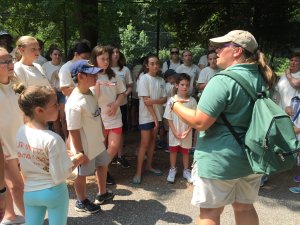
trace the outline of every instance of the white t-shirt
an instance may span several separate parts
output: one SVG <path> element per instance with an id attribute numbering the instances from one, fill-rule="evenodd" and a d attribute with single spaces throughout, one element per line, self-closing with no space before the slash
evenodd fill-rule
<path id="1" fill-rule="evenodd" d="M 44 63 L 42 67 L 45 74 L 49 82 L 51 81 L 51 78 L 54 71 L 59 70 L 62 66 L 62 64 L 57 65 L 53 65 L 51 61 L 47 61 L 49 62 Z"/>
<path id="2" fill-rule="evenodd" d="M 220 69 L 213 69 L 210 67 L 206 67 L 202 69 L 200 73 L 198 78 L 197 83 L 208 83 L 208 82 L 214 75 L 215 74 L 220 71 L 218 70 Z"/>
<path id="3" fill-rule="evenodd" d="M 124 85 L 127 90 L 127 86 L 133 84 L 133 82 L 130 71 L 128 68 L 129 67 L 124 66 L 120 72 L 119 67 L 111 67 L 115 73 L 115 74 L 119 76 L 123 82 Z M 126 105 L 128 103 L 127 98 L 124 98 L 123 102 L 122 102 L 121 106 Z"/>
<path id="4" fill-rule="evenodd" d="M 153 118 L 151 114 L 144 103 L 143 98 L 144 97 L 148 96 L 152 99 L 159 99 L 163 97 L 166 97 L 165 82 L 163 78 L 156 76 L 152 76 L 147 73 L 147 74 L 141 76 L 138 85 L 138 96 L 140 97 L 139 112 L 139 124 L 143 124 L 147 123 L 154 122 Z M 153 107 L 155 113 L 158 121 L 162 121 L 163 108 L 163 104 L 154 104 Z"/>
<path id="5" fill-rule="evenodd" d="M 167 103 L 164 114 L 164 118 L 169 119 L 167 120 L 172 120 L 173 124 L 174 124 L 175 130 L 181 133 L 189 129 L 190 126 L 183 122 L 174 112 L 170 110 L 170 105 Z M 169 145 L 172 146 L 178 146 L 178 145 L 184 148 L 191 148 L 192 146 L 192 131 L 190 131 L 186 138 L 182 140 L 176 139 L 170 127 L 169 132 Z M 197 105 L 197 104 L 196 100 L 192 97 L 190 97 L 188 102 L 183 103 L 185 106 L 191 109 L 196 109 Z"/>
<path id="6" fill-rule="evenodd" d="M 168 69 L 170 69 L 176 70 L 176 69 L 180 64 L 181 66 L 181 62 L 180 61 L 177 63 L 173 63 L 172 59 L 171 61 L 170 59 L 170 67 L 168 68 L 168 65 L 166 60 L 163 64 L 162 71 L 163 75 Z"/>
<path id="7" fill-rule="evenodd" d="M 175 85 L 168 82 L 167 84 L 166 82 L 166 86 L 165 89 L 166 87 L 166 92 L 167 100 L 170 100 L 168 99 L 174 95 L 174 89 Z"/>
<path id="8" fill-rule="evenodd" d="M 79 92 L 78 88 L 75 88 L 69 97 L 68 101 L 66 102 L 65 109 L 67 126 L 68 130 L 80 130 L 80 136 L 84 153 L 90 160 L 94 158 L 101 153 L 106 149 L 104 145 L 104 140 L 99 109 L 96 98 L 94 94 L 88 95 L 83 94 Z M 71 149 L 74 150 L 73 144 L 71 142 Z"/>
<path id="9" fill-rule="evenodd" d="M 17 150 L 15 137 L 18 130 L 23 124 L 23 115 L 18 105 L 18 97 L 13 90 L 11 84 L 0 84 L 0 143 L 3 149 L 3 152 L 6 160 L 12 159 L 16 159 L 18 158 L 17 154 Z"/>
<path id="10" fill-rule="evenodd" d="M 198 64 L 199 66 L 201 64 L 205 66 L 205 67 L 208 66 L 208 62 L 207 55 L 204 55 L 200 57 Z"/>
<path id="11" fill-rule="evenodd" d="M 19 130 L 16 136 L 17 150 L 22 173 L 25 181 L 25 186 L 24 191 L 27 192 L 41 190 L 50 188 L 66 181 L 66 180 L 71 173 L 73 164 L 67 152 L 65 143 L 59 135 L 49 130 L 43 130 L 31 128 L 24 124 Z"/>
<path id="12" fill-rule="evenodd" d="M 298 95 L 299 91 L 291 86 L 286 76 L 284 75 L 282 75 L 278 83 L 276 88 L 278 91 L 280 95 L 280 100 L 279 104 L 282 108 L 284 111 L 287 106 L 290 106 L 291 99 L 295 96 Z M 292 77 L 300 79 L 300 71 L 296 72 L 298 73 L 291 73 Z"/>
<path id="13" fill-rule="evenodd" d="M 120 107 L 118 107 L 117 111 L 114 116 L 108 116 L 107 112 L 108 112 L 109 108 L 108 104 L 115 102 L 117 98 L 118 95 L 125 92 L 126 91 L 126 87 L 124 86 L 123 82 L 119 76 L 112 77 L 109 81 L 107 74 L 100 74 L 98 77 L 97 83 L 98 82 L 109 82 L 117 84 L 113 86 L 108 86 L 100 85 L 100 94 L 98 97 L 98 102 L 99 106 L 101 109 L 101 115 L 105 128 L 106 129 L 110 129 L 122 127 L 122 117 L 120 109 Z M 99 85 L 98 83 L 96 84 Z"/>
<path id="14" fill-rule="evenodd" d="M 177 67 L 176 72 L 177 73 L 185 73 L 189 75 L 191 79 L 190 81 L 190 85 L 189 94 L 192 95 L 194 94 L 194 83 L 198 77 L 200 73 L 200 68 L 196 65 L 192 64 L 191 66 L 187 66 L 183 64 Z"/>
<path id="15" fill-rule="evenodd" d="M 47 59 L 40 55 L 38 57 L 34 62 L 40 65 L 41 66 L 48 61 Z"/>
<path id="16" fill-rule="evenodd" d="M 68 61 L 63 65 L 62 66 L 59 71 L 59 75 L 58 73 L 60 84 L 60 88 L 63 87 L 74 87 L 76 86 L 73 80 L 70 72 L 70 68 L 73 63 L 72 61 Z"/>
<path id="17" fill-rule="evenodd" d="M 42 67 L 38 64 L 37 63 L 33 63 L 33 66 L 24 65 L 19 61 L 14 64 L 14 71 L 16 75 L 26 87 L 35 85 L 40 86 L 50 86 L 50 84 L 46 76 L 43 71 Z"/>

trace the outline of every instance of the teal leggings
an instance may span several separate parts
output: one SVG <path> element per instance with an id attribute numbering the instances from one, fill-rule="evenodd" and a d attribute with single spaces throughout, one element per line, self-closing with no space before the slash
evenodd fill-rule
<path id="1" fill-rule="evenodd" d="M 48 210 L 48 217 L 49 225 L 67 225 L 67 218 L 69 203 L 69 196 L 67 186 L 65 182 L 56 186 L 47 189 L 36 191 L 29 192 L 25 192 L 24 195 L 25 215 L 26 225 L 43 225 L 46 212 Z"/>

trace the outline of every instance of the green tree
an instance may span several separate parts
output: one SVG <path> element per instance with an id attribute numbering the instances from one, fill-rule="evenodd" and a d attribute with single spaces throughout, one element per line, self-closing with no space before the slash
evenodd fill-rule
<path id="1" fill-rule="evenodd" d="M 120 29 L 121 48 L 126 58 L 128 64 L 134 63 L 134 62 L 138 60 L 142 57 L 146 55 L 149 51 L 149 41 L 148 37 L 144 31 L 138 32 L 137 32 L 135 27 L 131 23 L 127 25 L 125 29 Z M 154 51 L 153 47 L 151 50 Z"/>

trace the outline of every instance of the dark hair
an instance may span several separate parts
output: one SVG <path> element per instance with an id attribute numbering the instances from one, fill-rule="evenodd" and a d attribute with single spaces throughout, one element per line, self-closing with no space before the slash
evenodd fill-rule
<path id="1" fill-rule="evenodd" d="M 109 55 L 109 61 L 110 59 L 110 46 L 102 46 L 98 45 L 93 48 L 90 59 L 91 64 L 98 66 L 97 61 L 97 56 L 102 55 L 105 53 L 108 53 Z M 116 76 L 114 72 L 111 68 L 109 65 L 105 72 L 108 76 L 109 80 L 111 80 L 111 78 Z"/>
<path id="2" fill-rule="evenodd" d="M 125 59 L 124 54 L 120 52 L 120 50 L 118 46 L 114 44 L 110 45 L 109 46 L 109 51 L 110 63 L 112 62 L 112 58 L 113 52 L 114 49 L 118 49 L 119 53 L 119 59 L 117 63 L 117 65 L 119 66 L 119 70 L 120 72 L 123 68 L 125 64 L 125 63 L 122 62 L 122 58 L 121 59 L 122 55 L 124 57 L 123 59 Z"/>
<path id="3" fill-rule="evenodd" d="M 300 58 L 300 52 L 296 52 L 292 53 L 292 54 L 290 58 L 295 58 L 293 57 Z"/>
<path id="4" fill-rule="evenodd" d="M 86 53 L 90 53 L 91 51 L 90 47 L 84 42 L 78 42 L 75 46 L 68 51 L 67 61 L 68 59 L 68 61 L 73 59 L 73 58 L 75 54 L 76 51 L 79 54 Z"/>
<path id="5" fill-rule="evenodd" d="M 189 75 L 185 73 L 179 73 L 177 76 L 176 80 L 176 84 L 179 84 L 181 82 L 179 81 L 186 80 L 190 82 L 191 79 Z"/>
<path id="6" fill-rule="evenodd" d="M 34 109 L 37 107 L 44 107 L 48 104 L 50 100 L 52 95 L 56 95 L 55 91 L 52 87 L 46 86 L 30 86 L 26 88 L 25 87 L 24 85 L 20 84 L 14 89 L 16 93 L 20 94 L 18 101 L 19 106 L 22 111 L 23 111 L 25 115 L 32 119 L 34 118 Z"/>
<path id="7" fill-rule="evenodd" d="M 149 62 L 150 57 L 151 58 L 157 58 L 159 61 L 159 57 L 155 54 L 149 54 L 146 58 L 145 61 L 147 66 Z"/>
<path id="8" fill-rule="evenodd" d="M 170 50 L 170 54 L 172 50 L 173 49 L 177 49 L 178 53 L 179 52 L 179 48 L 177 47 L 171 47 Z"/>
<path id="9" fill-rule="evenodd" d="M 211 50 L 207 52 L 207 59 L 209 55 L 212 54 L 217 54 L 215 50 Z"/>

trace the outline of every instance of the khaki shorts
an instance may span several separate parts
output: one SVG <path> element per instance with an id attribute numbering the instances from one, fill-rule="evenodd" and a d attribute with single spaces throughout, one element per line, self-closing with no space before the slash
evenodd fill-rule
<path id="1" fill-rule="evenodd" d="M 217 208 L 234 203 L 235 202 L 245 204 L 253 204 L 257 198 L 260 185 L 260 180 L 263 175 L 252 174 L 248 176 L 230 180 L 210 179 L 204 178 L 198 176 L 198 172 L 197 163 L 195 163 L 192 170 L 192 177 L 194 185 L 193 198 L 192 196 L 191 204 L 202 208 Z"/>
<path id="2" fill-rule="evenodd" d="M 89 176 L 94 174 L 97 168 L 97 167 L 101 166 L 105 166 L 109 164 L 111 161 L 111 159 L 106 150 L 104 150 L 104 151 L 94 158 L 95 159 L 90 160 L 87 164 L 78 166 L 77 168 L 78 172 L 78 175 L 83 176 Z"/>

